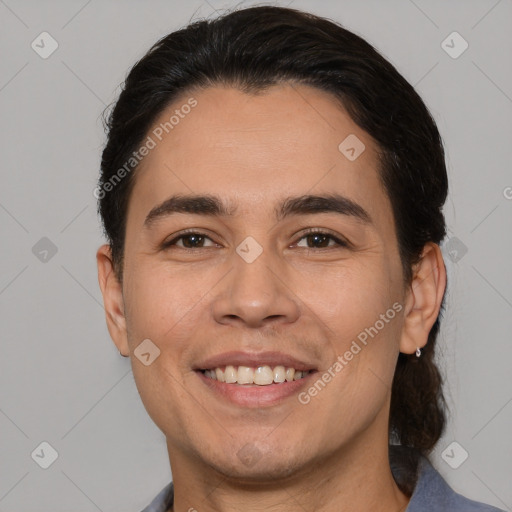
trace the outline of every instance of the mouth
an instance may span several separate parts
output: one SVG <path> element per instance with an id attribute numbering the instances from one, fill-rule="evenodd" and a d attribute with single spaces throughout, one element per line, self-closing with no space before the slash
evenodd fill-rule
<path id="1" fill-rule="evenodd" d="M 287 367 L 280 365 L 273 367 L 266 365 L 254 367 L 240 365 L 240 366 L 227 365 L 227 366 L 199 370 L 206 378 L 223 383 L 240 385 L 244 386 L 248 385 L 267 386 L 274 384 L 279 384 L 301 380 L 315 370 L 299 370 L 292 367 Z"/>
<path id="2" fill-rule="evenodd" d="M 193 369 L 201 381 L 216 398 L 239 406 L 253 408 L 276 405 L 298 393 L 311 382 L 312 376 L 318 371 L 316 367 L 289 356 L 273 352 L 254 354 L 239 352 L 231 352 L 214 357 L 202 362 Z"/>

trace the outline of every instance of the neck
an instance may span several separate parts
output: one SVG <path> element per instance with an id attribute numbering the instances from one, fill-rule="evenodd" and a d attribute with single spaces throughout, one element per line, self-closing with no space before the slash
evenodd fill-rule
<path id="1" fill-rule="evenodd" d="M 174 512 L 183 512 L 196 510 L 200 512 L 237 512 L 241 510 L 283 512 L 302 510 L 314 510 L 318 512 L 348 512 L 368 510 L 379 512 L 400 512 L 406 509 L 409 499 L 400 491 L 393 478 L 389 463 L 387 437 L 379 440 L 378 444 L 368 442 L 368 436 L 361 435 L 359 439 L 352 440 L 349 444 L 294 471 L 292 475 L 277 479 L 256 482 L 223 473 L 211 467 L 203 461 L 193 460 L 168 442 L 168 446 L 174 485 Z"/>

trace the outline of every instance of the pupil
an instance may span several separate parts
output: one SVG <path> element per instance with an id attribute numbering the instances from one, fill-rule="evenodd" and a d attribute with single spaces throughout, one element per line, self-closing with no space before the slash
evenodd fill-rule
<path id="1" fill-rule="evenodd" d="M 192 246 L 190 247 L 195 247 L 199 244 L 196 243 L 199 242 L 200 242 L 203 237 L 200 235 L 189 235 L 183 239 L 185 240 L 183 241 L 187 241 L 183 244 L 187 247 Z M 196 242 L 192 242 L 192 244 L 188 243 L 192 240 L 195 240 Z"/>
<path id="2" fill-rule="evenodd" d="M 325 242 L 325 241 L 328 237 L 325 235 L 316 234 L 312 234 L 311 236 L 310 234 L 310 241 L 314 240 L 316 241 L 312 243 L 314 243 L 320 239 L 321 243 L 323 242 L 321 241 Z"/>

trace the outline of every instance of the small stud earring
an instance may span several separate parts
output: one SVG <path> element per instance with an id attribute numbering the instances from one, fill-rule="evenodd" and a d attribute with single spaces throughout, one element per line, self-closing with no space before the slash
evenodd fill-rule
<path id="1" fill-rule="evenodd" d="M 420 358 L 419 357 L 421 356 L 421 350 L 418 346 L 417 348 L 416 351 L 416 357 Z"/>

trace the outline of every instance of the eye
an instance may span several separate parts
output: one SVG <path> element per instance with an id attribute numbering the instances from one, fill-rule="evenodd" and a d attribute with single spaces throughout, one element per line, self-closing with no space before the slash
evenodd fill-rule
<path id="1" fill-rule="evenodd" d="M 326 249 L 340 247 L 349 247 L 349 243 L 330 233 L 320 230 L 309 230 L 302 236 L 296 244 L 297 247 L 302 247 L 308 249 Z M 183 232 L 169 241 L 162 243 L 162 249 L 167 249 L 171 247 L 177 247 L 186 250 L 191 250 L 219 246 L 209 237 L 203 233 L 194 231 Z M 209 245 L 204 245 L 208 241 L 212 243 Z M 306 245 L 300 243 L 303 239 Z"/>
<path id="2" fill-rule="evenodd" d="M 303 236 L 299 240 L 297 244 L 298 247 L 314 248 L 325 249 L 323 248 L 342 247 L 347 247 L 350 245 L 348 243 L 333 235 L 327 232 L 322 231 L 318 230 L 310 230 Z M 306 246 L 300 244 L 301 239 L 306 241 Z M 333 241 L 335 245 L 329 245 Z"/>
<path id="3" fill-rule="evenodd" d="M 197 232 L 187 232 L 183 233 L 169 241 L 165 242 L 161 247 L 165 249 L 174 246 L 185 249 L 192 249 L 203 248 L 206 246 L 204 244 L 206 240 L 213 242 L 213 246 L 217 245 L 210 239 L 210 238 L 203 233 Z"/>

